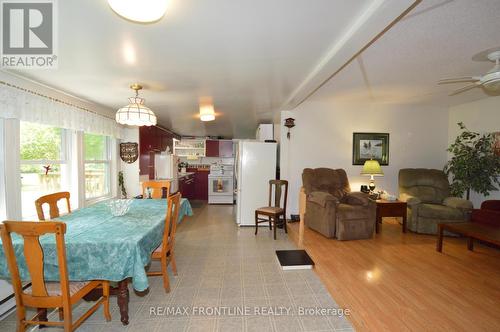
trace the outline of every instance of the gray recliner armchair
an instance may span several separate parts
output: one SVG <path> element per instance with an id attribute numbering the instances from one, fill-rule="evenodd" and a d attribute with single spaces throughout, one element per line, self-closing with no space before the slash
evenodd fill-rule
<path id="1" fill-rule="evenodd" d="M 302 175 L 303 183 L 303 189 L 305 196 L 305 210 L 304 221 L 307 226 L 329 238 L 335 237 L 339 240 L 367 239 L 372 237 L 374 232 L 376 211 L 376 203 L 369 198 L 367 194 L 356 192 L 357 193 L 350 192 L 350 188 L 346 173 L 343 169 L 315 168 L 317 169 L 305 168 Z"/>
<path id="2" fill-rule="evenodd" d="M 410 230 L 418 233 L 431 234 L 436 234 L 437 230 L 437 224 L 441 222 L 464 222 L 469 220 L 472 207 L 473 207 L 471 202 L 462 198 L 450 197 L 450 186 L 447 177 L 443 171 L 435 169 L 401 169 L 399 172 L 399 188 L 400 200 L 407 202 L 407 226 Z"/>

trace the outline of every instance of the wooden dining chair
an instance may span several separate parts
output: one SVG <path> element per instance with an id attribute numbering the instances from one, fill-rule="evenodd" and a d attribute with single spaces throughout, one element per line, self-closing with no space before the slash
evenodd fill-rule
<path id="1" fill-rule="evenodd" d="M 59 192 L 43 196 L 42 196 L 35 201 L 35 204 L 39 220 L 42 221 L 46 221 L 43 209 L 44 204 L 49 204 L 49 211 L 50 219 L 56 218 L 60 216 L 60 213 L 58 205 L 58 201 L 62 199 L 66 199 L 68 213 L 71 213 L 70 198 L 70 192 Z"/>
<path id="2" fill-rule="evenodd" d="M 0 225 L 1 238 L 11 277 L 15 295 L 17 311 L 17 331 L 24 331 L 28 325 L 63 326 L 65 332 L 74 331 L 93 313 L 103 304 L 104 308 L 104 315 L 107 321 L 111 320 L 109 309 L 109 281 L 95 281 L 69 282 L 68 277 L 64 235 L 66 231 L 66 224 L 61 222 L 27 222 L 7 221 Z M 40 237 L 47 234 L 54 234 L 59 270 L 60 282 L 48 282 L 44 280 L 44 250 L 40 243 Z M 22 282 L 11 234 L 16 233 L 24 239 L 24 261 L 30 276 L 31 286 L 23 290 Z M 72 306 L 97 287 L 102 288 L 103 294 L 99 301 L 74 322 L 72 316 Z M 61 322 L 43 320 L 40 313 L 46 313 L 46 308 L 59 308 Z M 30 319 L 26 319 L 26 307 L 38 308 L 38 313 Z"/>
<path id="3" fill-rule="evenodd" d="M 172 270 L 174 275 L 177 275 L 177 270 L 174 252 L 175 236 L 181 201 L 181 195 L 179 192 L 167 198 L 167 213 L 166 215 L 164 233 L 162 243 L 152 254 L 151 258 L 154 260 L 160 260 L 161 267 L 161 271 L 153 271 L 147 272 L 147 276 L 163 276 L 163 280 L 164 288 L 167 293 L 170 292 L 170 286 L 167 268 L 170 263 L 172 264 Z"/>
<path id="4" fill-rule="evenodd" d="M 155 199 L 160 199 L 168 197 L 170 193 L 170 189 L 171 181 L 166 180 L 164 181 L 147 181 L 142 183 L 143 194 L 143 198 L 149 198 L 148 190 L 151 190 L 151 196 L 150 198 Z"/>
<path id="5" fill-rule="evenodd" d="M 284 180 L 269 180 L 269 195 L 268 206 L 259 208 L 255 212 L 255 235 L 257 235 L 259 223 L 268 222 L 270 229 L 274 229 L 274 238 L 276 241 L 276 226 L 282 225 L 287 234 L 286 217 L 286 212 L 288 188 L 288 181 Z M 284 193 L 283 208 L 281 202 L 283 188 L 284 186 Z M 274 204 L 272 201 L 273 191 L 274 193 Z M 268 218 L 261 218 L 260 215 L 266 216 Z"/>

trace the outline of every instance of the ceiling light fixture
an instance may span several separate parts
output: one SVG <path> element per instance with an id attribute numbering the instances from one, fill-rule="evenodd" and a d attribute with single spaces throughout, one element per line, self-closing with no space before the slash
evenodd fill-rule
<path id="1" fill-rule="evenodd" d="M 200 120 L 203 121 L 211 121 L 215 120 L 215 115 L 214 106 L 212 105 L 201 105 L 200 108 L 199 112 L 200 114 Z"/>
<path id="2" fill-rule="evenodd" d="M 144 105 L 145 99 L 138 97 L 138 91 L 142 89 L 142 86 L 136 83 L 130 86 L 131 89 L 135 90 L 136 96 L 129 98 L 129 104 L 119 109 L 116 114 L 116 122 L 124 125 L 139 126 L 151 126 L 157 124 L 157 119 L 154 113 L 149 108 Z"/>
<path id="3" fill-rule="evenodd" d="M 124 18 L 135 22 L 146 23 L 154 22 L 160 20 L 165 15 L 168 4 L 168 0 L 108 0 L 108 2 L 113 11 Z"/>

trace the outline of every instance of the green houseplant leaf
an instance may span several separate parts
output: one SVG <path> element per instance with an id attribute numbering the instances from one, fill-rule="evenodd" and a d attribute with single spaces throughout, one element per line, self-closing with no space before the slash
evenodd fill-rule
<path id="1" fill-rule="evenodd" d="M 459 121 L 458 125 L 462 131 L 456 138 L 454 142 L 450 145 L 447 151 L 451 153 L 451 158 L 445 166 L 444 171 L 451 179 L 451 184 L 450 188 L 453 195 L 461 197 L 466 193 L 466 198 L 469 199 L 471 190 L 486 196 L 492 191 L 498 190 L 498 185 L 500 185 L 500 157 L 494 153 L 495 134 L 491 133 L 480 134 L 476 132 L 469 131 L 463 123 Z"/>

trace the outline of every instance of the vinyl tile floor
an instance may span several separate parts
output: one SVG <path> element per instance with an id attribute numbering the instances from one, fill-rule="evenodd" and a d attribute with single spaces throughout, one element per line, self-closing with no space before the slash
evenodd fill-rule
<path id="1" fill-rule="evenodd" d="M 260 227 L 255 237 L 253 227 L 239 227 L 234 223 L 233 206 L 204 205 L 194 209 L 194 216 L 185 218 L 177 229 L 175 252 L 179 276 L 173 276 L 170 271 L 171 293 L 165 293 L 161 277 L 150 277 L 150 291 L 144 296 L 138 296 L 131 288 L 129 308 L 130 325 L 122 326 L 115 296 L 111 298 L 112 322 L 105 322 L 101 308 L 82 324 L 77 331 L 141 331 L 232 331 L 354 331 L 347 317 L 339 314 L 339 308 L 313 270 L 282 271 L 276 258 L 275 250 L 292 249 L 296 247 L 282 229 L 278 229 L 277 240 L 273 240 L 272 233 L 267 227 Z M 15 312 L 0 322 L 0 331 L 16 331 Z M 73 317 L 77 317 L 93 304 L 82 301 L 73 308 Z M 43 328 L 45 332 L 62 331 L 62 328 Z M 49 314 L 49 320 L 57 320 L 57 311 Z M 152 264 L 151 269 L 157 268 L 157 264 Z"/>

